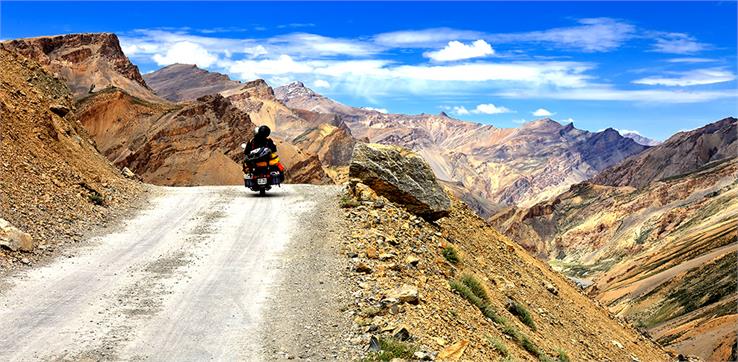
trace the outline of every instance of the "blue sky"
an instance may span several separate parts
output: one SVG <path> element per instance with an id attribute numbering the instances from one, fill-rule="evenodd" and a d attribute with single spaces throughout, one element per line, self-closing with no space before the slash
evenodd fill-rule
<path id="1" fill-rule="evenodd" d="M 0 39 L 8 39 L 79 32 L 113 32 L 119 35 L 125 53 L 146 73 L 175 62 L 191 63 L 244 80 L 263 78 L 275 86 L 298 79 L 316 91 L 350 105 L 371 107 L 395 113 L 436 113 L 444 111 L 457 118 L 508 127 L 547 115 L 563 123 L 574 120 L 576 127 L 595 131 L 608 127 L 637 132 L 661 140 L 680 130 L 691 129 L 736 113 L 736 2 L 598 2 L 340 3 L 336 2 L 302 3 L 100 2 L 3 2 L 0 9 Z"/>

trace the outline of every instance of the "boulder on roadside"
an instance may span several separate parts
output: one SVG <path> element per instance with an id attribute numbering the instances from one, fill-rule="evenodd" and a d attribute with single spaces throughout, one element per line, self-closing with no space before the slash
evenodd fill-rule
<path id="1" fill-rule="evenodd" d="M 11 250 L 16 251 L 21 250 L 19 251 L 30 252 L 35 248 L 34 241 L 30 234 L 24 232 L 10 224 L 9 222 L 4 219 L 0 218 L 0 246 L 5 247 Z"/>
<path id="2" fill-rule="evenodd" d="M 356 143 L 349 168 L 349 177 L 353 180 L 358 180 L 372 189 L 379 195 L 404 206 L 408 211 L 431 221 L 436 220 L 449 214 L 451 203 L 449 198 L 443 189 L 438 183 L 432 170 L 424 159 L 412 151 L 396 146 L 374 144 Z"/>

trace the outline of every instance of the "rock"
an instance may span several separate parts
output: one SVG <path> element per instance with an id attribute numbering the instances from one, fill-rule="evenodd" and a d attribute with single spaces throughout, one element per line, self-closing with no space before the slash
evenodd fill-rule
<path id="1" fill-rule="evenodd" d="M 437 182 L 433 171 L 424 159 L 411 151 L 397 146 L 357 143 L 354 149 L 349 169 L 349 176 L 353 179 L 358 179 L 364 184 L 369 186 L 373 191 L 389 200 L 402 205 L 410 212 L 431 221 L 436 220 L 449 214 L 451 204 L 449 198 L 443 189 Z"/>
<path id="2" fill-rule="evenodd" d="M 379 258 L 379 255 L 376 248 L 372 247 L 367 247 L 366 252 L 367 258 L 371 259 L 375 259 Z"/>
<path id="3" fill-rule="evenodd" d="M 122 174 L 126 177 L 132 179 L 136 177 L 135 173 L 131 171 L 128 167 L 124 167 L 122 170 Z"/>
<path id="4" fill-rule="evenodd" d="M 433 358 L 431 354 L 423 351 L 416 351 L 413 355 L 414 358 L 418 360 L 425 361 L 429 361 L 433 360 Z"/>
<path id="5" fill-rule="evenodd" d="M 409 331 L 406 326 L 400 326 L 396 328 L 395 328 L 392 334 L 394 338 L 401 341 L 405 341 L 409 340 L 411 336 Z"/>
<path id="6" fill-rule="evenodd" d="M 355 269 L 358 272 L 367 274 L 372 273 L 372 268 L 365 263 L 364 262 L 360 262 L 356 264 Z"/>
<path id="7" fill-rule="evenodd" d="M 620 349 L 623 349 L 624 347 L 620 342 L 616 340 L 613 340 L 611 341 L 613 345 Z"/>
<path id="8" fill-rule="evenodd" d="M 61 117 L 63 117 L 70 112 L 70 110 L 67 106 L 58 104 L 54 104 L 49 107 L 50 111 L 60 116 Z"/>
<path id="9" fill-rule="evenodd" d="M 439 353 L 437 357 L 439 360 L 443 360 L 456 361 L 460 359 L 463 354 L 469 343 L 469 340 L 463 339 L 445 348 Z"/>
<path id="10" fill-rule="evenodd" d="M 553 284 L 546 282 L 544 282 L 544 285 L 547 290 L 551 293 L 555 295 L 558 295 L 558 290 Z"/>
<path id="11" fill-rule="evenodd" d="M 381 349 L 381 347 L 378 340 L 376 336 L 371 336 L 370 341 L 368 348 L 368 351 L 371 352 L 379 352 Z"/>
<path id="12" fill-rule="evenodd" d="M 418 263 L 419 263 L 420 259 L 415 256 L 411 255 L 408 255 L 405 260 L 405 262 L 409 265 L 413 267 L 417 267 Z"/>
<path id="13" fill-rule="evenodd" d="M 417 287 L 407 284 L 403 284 L 403 285 L 392 290 L 386 293 L 386 297 L 389 299 L 395 299 L 400 303 L 404 303 L 417 304 L 419 301 L 419 295 Z"/>
<path id="14" fill-rule="evenodd" d="M 394 255 L 390 253 L 380 253 L 378 257 L 379 259 L 380 260 L 385 261 L 390 259 L 394 257 Z"/>
<path id="15" fill-rule="evenodd" d="M 29 252 L 33 250 L 35 246 L 34 241 L 30 234 L 24 232 L 10 224 L 9 222 L 4 219 L 0 218 L 0 245 L 14 251 L 19 251 Z"/>

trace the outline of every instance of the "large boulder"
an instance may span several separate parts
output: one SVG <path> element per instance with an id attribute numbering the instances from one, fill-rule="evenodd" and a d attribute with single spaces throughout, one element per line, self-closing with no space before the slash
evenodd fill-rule
<path id="1" fill-rule="evenodd" d="M 14 251 L 19 251 L 29 252 L 34 249 L 34 241 L 30 234 L 24 232 L 10 224 L 9 222 L 4 219 L 0 218 L 0 246 L 8 248 Z"/>
<path id="2" fill-rule="evenodd" d="M 404 206 L 408 211 L 431 221 L 448 215 L 451 203 L 449 198 L 437 181 L 431 168 L 423 158 L 411 151 L 397 146 L 374 144 L 357 143 L 354 148 L 351 162 L 349 168 L 349 177 L 369 186 L 379 195 Z"/>

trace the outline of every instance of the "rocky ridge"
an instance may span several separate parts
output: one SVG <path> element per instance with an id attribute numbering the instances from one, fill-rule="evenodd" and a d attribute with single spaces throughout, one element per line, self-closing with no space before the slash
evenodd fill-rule
<path id="1" fill-rule="evenodd" d="M 735 126 L 735 121 L 722 120 L 696 131 L 677 134 L 666 142 L 605 171 L 592 181 L 575 185 L 556 197 L 528 208 L 512 209 L 501 212 L 492 218 L 493 224 L 532 253 L 546 260 L 557 269 L 579 280 L 593 283 L 589 293 L 607 305 L 613 311 L 637 324 L 664 344 L 684 354 L 697 355 L 706 360 L 729 361 L 737 344 L 734 331 L 728 328 L 738 317 L 738 311 L 735 307 L 738 296 L 733 287 L 738 281 L 729 268 L 738 249 L 738 182 L 738 158 L 730 157 L 703 162 L 685 149 L 702 155 L 704 149 L 713 149 L 713 155 L 727 155 L 735 143 L 735 138 L 722 131 Z M 677 172 L 668 167 L 654 168 L 664 163 L 663 156 L 683 158 Z M 595 183 L 600 179 L 615 180 L 611 175 L 624 176 L 615 184 L 632 182 L 639 186 L 609 186 Z M 636 178 L 639 174 L 649 182 Z M 678 174 L 661 178 L 670 173 Z"/>
<path id="2" fill-rule="evenodd" d="M 3 42 L 5 48 L 19 53 L 38 62 L 50 73 L 63 79 L 72 91 L 75 97 L 83 97 L 95 91 L 112 86 L 120 88 L 137 97 L 148 100 L 158 100 L 152 91 L 147 85 L 136 66 L 132 64 L 122 51 L 117 36 L 112 33 L 89 33 L 87 34 L 73 34 L 12 40 Z"/>
<path id="3" fill-rule="evenodd" d="M 344 122 L 356 139 L 366 139 L 370 142 L 397 145 L 414 150 L 426 159 L 439 179 L 458 184 L 463 198 L 469 200 L 479 197 L 487 201 L 478 203 L 481 213 L 487 215 L 507 205 L 532 205 L 566 190 L 568 186 L 585 180 L 627 157 L 641 152 L 647 148 L 611 129 L 600 132 L 589 132 L 576 129 L 572 124 L 564 126 L 548 118 L 529 123 L 515 129 L 506 129 L 456 120 L 443 113 L 436 115 L 425 114 L 415 115 L 389 114 L 346 106 L 314 92 L 298 82 L 275 88 L 275 97 L 291 108 L 335 114 Z"/>

